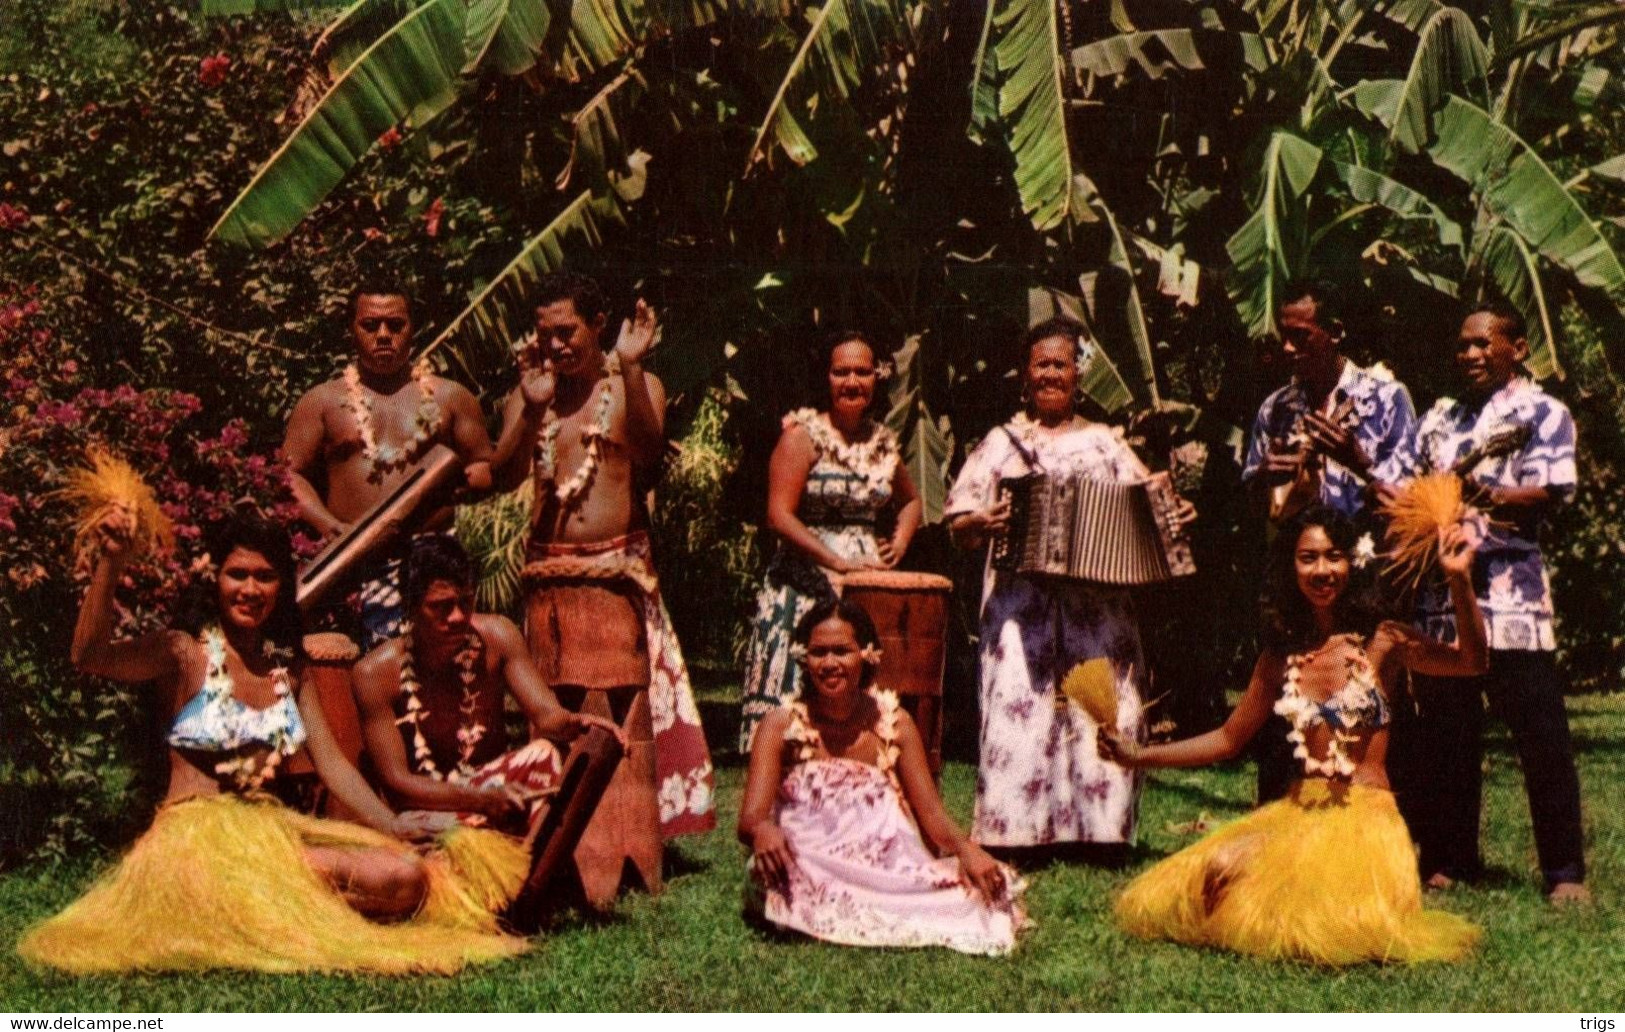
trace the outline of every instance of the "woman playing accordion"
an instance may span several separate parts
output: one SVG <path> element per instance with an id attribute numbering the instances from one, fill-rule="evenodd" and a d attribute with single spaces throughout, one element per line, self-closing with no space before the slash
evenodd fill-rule
<path id="1" fill-rule="evenodd" d="M 1145 670 L 1135 614 L 1128 591 L 1082 580 L 988 569 L 980 628 L 980 756 L 973 838 L 991 846 L 1017 847 L 1069 842 L 1128 843 L 1134 836 L 1138 782 L 1131 772 L 1098 759 L 1094 746 L 1098 725 L 1058 690 L 1070 671 L 1091 659 L 1108 664 L 1118 703 L 1116 734 L 1132 742 L 1143 737 L 1141 699 Z M 955 543 L 978 549 L 1007 533 L 1011 505 L 999 482 L 1034 474 L 1135 484 L 1150 476 L 1115 429 L 1083 419 L 1075 410 L 1079 342 L 1086 328 L 1068 319 L 1052 319 L 1027 333 L 1023 371 L 1025 410 L 992 432 L 973 450 L 950 493 L 946 508 Z"/>

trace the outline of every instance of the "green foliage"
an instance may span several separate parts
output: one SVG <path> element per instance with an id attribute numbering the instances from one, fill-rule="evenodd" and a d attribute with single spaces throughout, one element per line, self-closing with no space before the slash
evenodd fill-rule
<path id="1" fill-rule="evenodd" d="M 864 949 L 774 937 L 747 926 L 739 915 L 746 860 L 732 833 L 745 775 L 738 766 L 719 770 L 717 801 L 723 827 L 704 837 L 677 840 L 669 847 L 673 872 L 662 895 L 629 894 L 616 903 L 613 920 L 567 912 L 523 957 L 444 978 L 369 978 L 213 972 L 180 977 L 125 976 L 70 979 L 27 970 L 10 947 L 25 927 L 71 902 L 101 865 L 79 864 L 65 871 L 20 870 L 0 877 L 0 1008 L 37 1012 L 85 1010 L 166 1012 L 457 1011 L 657 1010 L 714 1011 L 1136 1011 L 1445 1012 L 1574 1010 L 1601 1014 L 1617 1006 L 1617 957 L 1608 944 L 1617 933 L 1621 889 L 1605 873 L 1625 866 L 1625 810 L 1611 804 L 1610 787 L 1625 777 L 1625 696 L 1571 698 L 1597 903 L 1586 910 L 1556 915 L 1541 895 L 1521 775 L 1502 733 L 1492 733 L 1485 781 L 1484 850 L 1492 874 L 1484 885 L 1427 897 L 1426 905 L 1465 915 L 1486 930 L 1480 953 L 1461 964 L 1363 965 L 1333 973 L 1306 965 L 1263 962 L 1219 951 L 1132 939 L 1112 926 L 1109 910 L 1118 891 L 1153 862 L 1194 840 L 1185 827 L 1202 817 L 1222 823 L 1247 812 L 1254 792 L 1251 765 L 1240 762 L 1202 770 L 1151 772 L 1143 796 L 1140 843 L 1125 869 L 1062 861 L 1026 868 L 1034 930 L 1010 958 L 971 957 L 943 949 Z M 962 825 L 970 814 L 975 766 L 950 761 L 942 778 L 947 809 Z"/>
<path id="2" fill-rule="evenodd" d="M 753 608 L 759 556 L 755 527 L 741 525 L 724 501 L 727 486 L 741 459 L 741 448 L 732 438 L 726 394 L 714 391 L 706 393 L 686 433 L 675 445 L 660 485 L 652 518 L 652 532 L 661 564 L 662 589 L 676 629 L 691 663 L 727 671 L 735 670 L 742 659 L 745 642 L 731 614 L 742 614 Z"/>

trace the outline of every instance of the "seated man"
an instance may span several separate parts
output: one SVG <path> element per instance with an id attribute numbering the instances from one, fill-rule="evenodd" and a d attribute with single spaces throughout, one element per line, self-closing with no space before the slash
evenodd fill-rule
<path id="1" fill-rule="evenodd" d="M 616 725 L 595 716 L 571 713 L 560 705 L 531 660 L 523 637 L 512 622 L 500 616 L 473 612 L 474 566 L 460 545 L 446 537 L 426 537 L 415 542 L 407 564 L 404 593 L 407 620 L 400 635 L 370 653 L 354 667 L 354 686 L 368 757 L 385 793 L 402 810 L 456 811 L 465 824 L 486 824 L 522 835 L 534 806 L 555 790 L 564 764 L 551 740 L 570 740 L 597 724 L 622 737 Z M 528 719 L 533 740 L 512 752 L 504 724 L 504 691 L 511 693 Z"/>

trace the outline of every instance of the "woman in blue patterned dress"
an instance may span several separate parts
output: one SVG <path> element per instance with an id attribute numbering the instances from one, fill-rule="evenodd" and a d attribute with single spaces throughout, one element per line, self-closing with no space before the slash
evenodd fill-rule
<path id="1" fill-rule="evenodd" d="M 892 568 L 901 559 L 921 521 L 921 501 L 900 460 L 896 437 L 868 416 L 878 378 L 874 349 L 864 335 L 850 332 L 833 337 L 828 366 L 829 409 L 820 413 L 807 407 L 788 414 L 770 462 L 767 525 L 780 540 L 758 598 L 746 654 L 740 749 L 746 753 L 757 722 L 799 695 L 799 669 L 788 653 L 795 624 L 818 600 L 834 596 L 831 576 L 863 570 Z M 896 512 L 890 537 L 877 534 L 878 521 L 889 511 Z"/>

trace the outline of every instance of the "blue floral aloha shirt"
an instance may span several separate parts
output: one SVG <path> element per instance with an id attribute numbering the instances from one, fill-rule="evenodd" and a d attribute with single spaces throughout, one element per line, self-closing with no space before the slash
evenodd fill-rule
<path id="1" fill-rule="evenodd" d="M 1347 360 L 1330 399 L 1333 408 L 1352 398 L 1356 417 L 1355 438 L 1372 463 L 1371 476 L 1378 481 L 1393 482 L 1403 478 L 1406 472 L 1405 458 L 1417 423 L 1409 391 L 1380 363 L 1365 369 Z M 1257 413 L 1242 472 L 1243 482 L 1250 482 L 1261 473 L 1265 454 L 1272 447 L 1280 451 L 1292 447 L 1292 439 L 1299 430 L 1299 421 L 1312 407 L 1306 392 L 1295 379 L 1269 395 Z M 1321 478 L 1320 502 L 1352 518 L 1367 505 L 1363 493 L 1366 482 L 1342 465 L 1328 459 Z"/>
<path id="2" fill-rule="evenodd" d="M 1417 473 L 1448 470 L 1468 452 L 1505 431 L 1526 426 L 1530 436 L 1522 447 L 1506 455 L 1485 459 L 1466 475 L 1467 483 L 1489 487 L 1547 487 L 1559 503 L 1572 499 L 1577 481 L 1575 425 L 1568 408 L 1527 378 L 1517 376 L 1487 398 L 1459 400 L 1444 397 L 1422 418 L 1409 462 Z M 1491 649 L 1518 651 L 1549 651 L 1555 649 L 1551 588 L 1537 538 L 1544 520 L 1537 514 L 1514 523 L 1480 521 L 1481 540 L 1475 560 L 1473 578 Z M 1418 601 L 1420 626 L 1426 633 L 1448 643 L 1456 639 L 1455 622 L 1447 591 L 1436 579 L 1425 584 Z"/>

